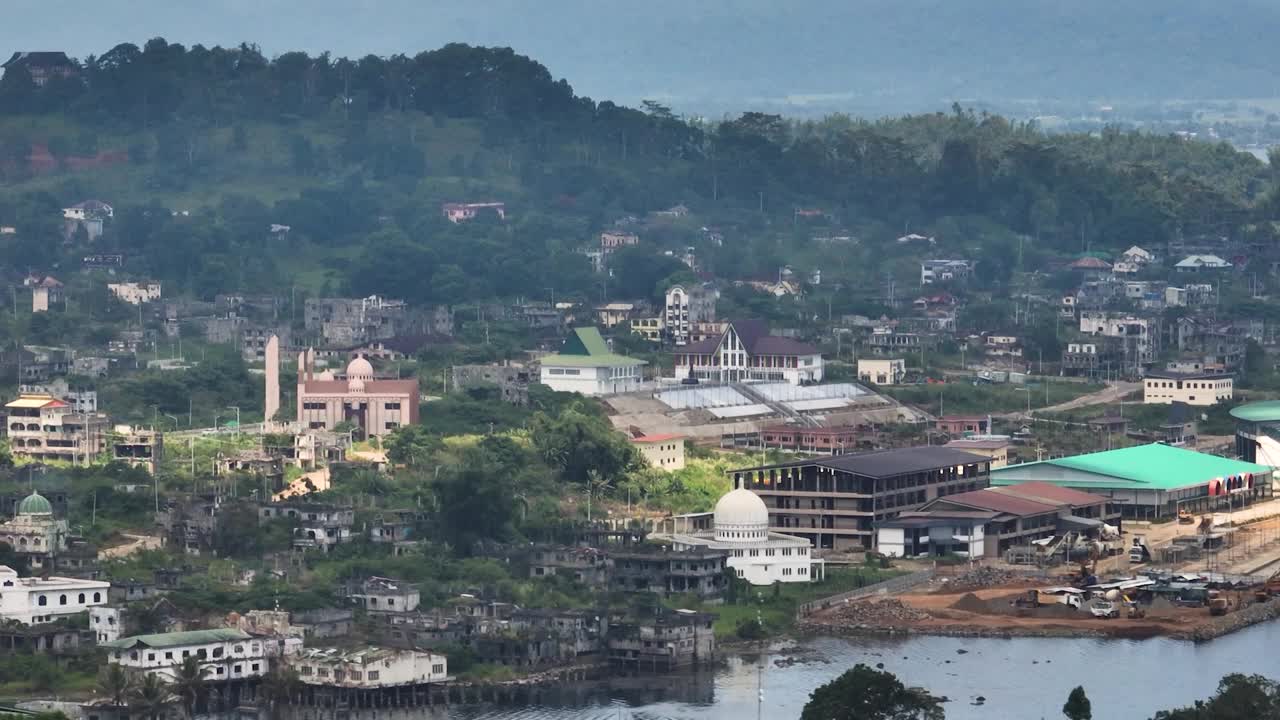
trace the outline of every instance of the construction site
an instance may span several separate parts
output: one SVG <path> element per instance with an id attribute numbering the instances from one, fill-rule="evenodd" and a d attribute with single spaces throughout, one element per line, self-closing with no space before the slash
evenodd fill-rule
<path id="1" fill-rule="evenodd" d="M 1003 559 L 949 566 L 921 567 L 919 584 L 896 591 L 832 598 L 810 609 L 798 624 L 804 631 L 828 634 L 897 633 L 1008 637 L 1092 636 L 1138 639 L 1158 637 L 1203 641 L 1280 615 L 1280 507 L 1273 500 L 1238 513 L 1196 516 L 1185 513 L 1175 522 L 1158 524 L 1130 523 L 1125 532 L 1103 536 L 1068 533 L 1032 547 L 1010 550 Z M 921 561 L 902 561 L 899 566 L 915 569 Z"/>

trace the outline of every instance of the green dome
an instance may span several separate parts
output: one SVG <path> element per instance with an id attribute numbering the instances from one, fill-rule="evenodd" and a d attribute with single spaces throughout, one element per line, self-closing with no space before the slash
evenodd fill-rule
<path id="1" fill-rule="evenodd" d="M 17 515 L 50 515 L 54 512 L 51 503 L 36 491 L 33 491 L 31 495 L 23 499 L 17 506 Z"/>

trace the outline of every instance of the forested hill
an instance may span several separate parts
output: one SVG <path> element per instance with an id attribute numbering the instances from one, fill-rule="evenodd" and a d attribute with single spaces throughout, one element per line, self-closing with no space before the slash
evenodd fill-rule
<path id="1" fill-rule="evenodd" d="M 254 48 L 187 48 L 156 39 L 140 47 L 125 44 L 85 60 L 78 74 L 37 89 L 20 69 L 0 78 L 0 224 L 19 228 L 0 243 L 0 260 L 10 268 L 54 271 L 90 250 L 85 237 L 61 242 L 60 207 L 89 197 L 111 202 L 117 213 L 93 251 L 125 253 L 128 274 L 163 280 L 171 290 L 208 298 L 217 292 L 271 290 L 294 285 L 310 291 L 381 292 L 420 302 L 457 302 L 501 296 L 632 296 L 652 294 L 655 283 L 684 266 L 656 252 L 694 247 L 703 267 L 725 278 L 772 276 L 783 263 L 823 268 L 851 296 L 891 268 L 893 240 L 906 229 L 943 237 L 950 253 L 980 258 L 982 271 L 996 288 L 1015 270 L 1057 255 L 1161 243 L 1177 235 L 1259 232 L 1256 221 L 1274 218 L 1268 166 L 1226 146 L 1113 131 L 1098 137 L 1041 134 L 1034 127 L 957 109 L 869 123 L 841 117 L 803 124 L 753 112 L 716 125 L 689 123 L 655 102 L 636 110 L 581 97 L 539 63 L 508 50 L 454 45 L 416 55 L 352 60 L 292 52 L 268 59 Z M 580 249 L 613 220 L 678 204 L 692 208 L 691 217 L 645 230 L 642 247 L 620 254 L 613 281 L 594 276 Z M 863 240 L 855 249 L 815 244 L 793 211 L 819 208 L 827 222 Z M 441 218 L 441 202 L 506 201 L 509 218 L 453 225 Z M 272 222 L 292 227 L 287 242 L 267 238 Z M 703 226 L 725 228 L 723 246 L 708 242 Z"/>
<path id="2" fill-rule="evenodd" d="M 676 97 L 678 107 L 698 108 L 700 99 L 716 99 L 716 107 L 738 107 L 747 98 L 833 94 L 861 106 L 900 112 L 968 99 L 994 103 L 1015 99 L 1095 99 L 1111 101 L 1274 97 L 1280 50 L 1273 38 L 1280 21 L 1280 5 L 1270 0 L 965 0 L 696 0 L 536 0 L 432 0 L 384 0 L 365 4 L 339 0 L 309 0 L 305 14 L 283 0 L 174 3 L 170 0 L 101 0 L 90 13 L 69 14 L 62 2 L 24 2 L 21 21 L 0 25 L 0 46 L 31 49 L 65 48 L 80 56 L 127 38 L 163 35 L 185 43 L 236 44 L 250 31 L 270 32 L 260 40 L 271 54 L 295 48 L 352 55 L 404 53 L 453 41 L 508 46 L 543 60 L 594 97 L 636 102 L 643 98 Z M 317 45 L 328 37 L 340 45 Z"/>

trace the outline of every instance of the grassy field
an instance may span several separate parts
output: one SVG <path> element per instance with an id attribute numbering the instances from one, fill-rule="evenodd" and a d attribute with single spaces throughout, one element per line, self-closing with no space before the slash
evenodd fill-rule
<path id="1" fill-rule="evenodd" d="M 1066 402 L 1102 389 L 1102 385 L 1079 383 L 1043 381 L 1021 385 L 1005 384 L 975 385 L 963 382 L 907 386 L 887 386 L 876 389 L 906 404 L 914 405 L 932 414 L 980 414 L 1025 411 L 1029 402 L 1032 410 Z"/>

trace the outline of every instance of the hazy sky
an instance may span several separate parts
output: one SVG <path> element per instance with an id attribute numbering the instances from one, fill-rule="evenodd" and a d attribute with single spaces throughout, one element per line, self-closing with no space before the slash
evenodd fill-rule
<path id="1" fill-rule="evenodd" d="M 0 51 L 65 49 L 77 57 L 102 53 L 121 41 L 141 44 L 155 35 L 187 45 L 257 43 L 269 56 L 296 49 L 345 55 L 415 53 L 453 41 L 509 46 L 540 61 L 584 95 L 633 103 L 641 98 L 714 99 L 747 105 L 759 98 L 827 96 L 944 107 L 952 100 L 1051 98 L 1143 99 L 1280 96 L 1273 68 L 1280 65 L 1280 44 L 1273 41 L 1280 22 L 1280 2 L 1269 0 L 756 0 L 0 0 Z"/>

